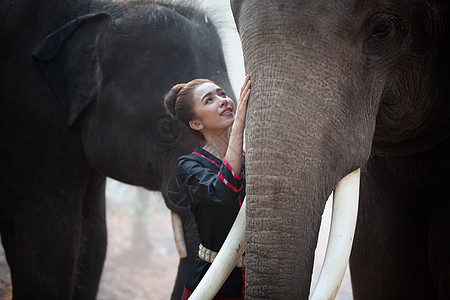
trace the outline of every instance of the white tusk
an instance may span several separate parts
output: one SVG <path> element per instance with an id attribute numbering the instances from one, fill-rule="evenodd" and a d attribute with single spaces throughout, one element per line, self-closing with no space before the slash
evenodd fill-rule
<path id="1" fill-rule="evenodd" d="M 174 236 L 176 247 L 180 258 L 186 258 L 187 256 L 187 250 L 184 235 L 182 221 L 179 215 L 172 211 L 171 210 L 171 215 L 172 225 Z"/>
<path id="2" fill-rule="evenodd" d="M 323 265 L 315 288 L 309 300 L 316 300 L 335 299 L 337 293 L 341 285 L 348 262 L 352 246 L 355 229 L 358 210 L 360 175 L 360 169 L 357 169 L 343 178 L 336 187 L 334 194 L 331 226 L 328 243 Z"/>
<path id="3" fill-rule="evenodd" d="M 245 218 L 246 200 L 244 199 L 238 215 L 225 241 L 210 267 L 197 287 L 189 298 L 191 300 L 203 300 L 212 299 L 217 293 L 237 263 L 238 259 L 242 256 L 246 245 L 245 236 Z"/>

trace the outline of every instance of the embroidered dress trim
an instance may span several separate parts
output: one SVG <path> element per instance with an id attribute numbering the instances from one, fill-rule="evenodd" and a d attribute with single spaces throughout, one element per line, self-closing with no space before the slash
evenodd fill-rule
<path id="1" fill-rule="evenodd" d="M 241 173 L 239 177 L 234 171 L 231 166 L 225 158 L 223 161 L 223 162 L 225 165 L 230 171 L 235 179 L 239 180 L 242 179 L 242 178 L 244 174 L 243 175 L 243 170 L 241 170 Z"/>
<path id="2" fill-rule="evenodd" d="M 214 164 L 220 169 L 220 165 L 219 165 L 214 161 L 201 154 L 197 152 L 192 152 L 192 154 L 195 154 L 203 158 L 208 160 L 209 161 Z"/>
<path id="3" fill-rule="evenodd" d="M 242 188 L 242 186 L 238 189 L 235 187 L 225 179 L 221 173 L 219 171 L 218 175 L 219 179 L 220 179 L 224 182 L 226 186 L 233 190 L 235 192 L 239 192 Z"/>
<path id="4" fill-rule="evenodd" d="M 219 171 L 218 176 L 221 181 L 225 183 L 224 184 L 235 192 L 239 192 L 242 188 L 242 186 L 239 188 L 234 187 L 230 182 L 227 181 Z M 241 171 L 241 175 L 240 177 L 236 175 L 236 174 L 232 168 L 226 160 L 224 160 L 224 163 L 226 167 L 230 170 L 234 178 L 238 180 L 242 179 L 243 175 L 243 170 Z M 191 153 L 199 156 L 209 161 L 214 164 L 220 169 L 220 164 L 219 166 L 216 162 L 209 158 L 197 152 L 193 152 Z"/>

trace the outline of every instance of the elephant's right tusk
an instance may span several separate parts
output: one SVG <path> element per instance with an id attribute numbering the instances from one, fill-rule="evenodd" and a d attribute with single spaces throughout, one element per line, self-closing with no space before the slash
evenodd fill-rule
<path id="1" fill-rule="evenodd" d="M 334 194 L 331 226 L 328 243 L 323 265 L 315 288 L 309 300 L 314 300 L 335 299 L 337 293 L 341 285 L 348 262 L 352 246 L 355 229 L 358 210 L 360 175 L 360 169 L 357 169 L 342 179 L 336 187 Z"/>
<path id="2" fill-rule="evenodd" d="M 245 235 L 245 217 L 246 201 L 245 197 L 238 215 L 225 241 L 210 267 L 197 287 L 189 298 L 191 300 L 203 300 L 212 299 L 217 293 L 235 266 L 238 260 L 242 255 L 246 246 Z"/>
<path id="3" fill-rule="evenodd" d="M 181 259 L 182 258 L 186 258 L 187 256 L 187 250 L 184 235 L 182 221 L 179 215 L 172 211 L 171 212 L 172 227 L 173 229 L 175 242 L 178 253 Z"/>

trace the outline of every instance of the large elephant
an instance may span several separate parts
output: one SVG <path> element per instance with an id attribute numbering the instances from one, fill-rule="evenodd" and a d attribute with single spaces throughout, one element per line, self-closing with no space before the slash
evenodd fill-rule
<path id="1" fill-rule="evenodd" d="M 198 240 L 195 224 L 188 208 L 180 205 L 177 194 L 167 195 L 173 189 L 176 158 L 190 151 L 199 143 L 166 114 L 162 102 L 163 95 L 173 84 L 199 77 L 210 78 L 232 94 L 218 31 L 201 10 L 176 5 L 157 5 L 151 1 L 125 2 L 85 0 L 67 1 L 56 0 L 46 1 L 17 0 L 0 2 L 1 27 L 0 116 L 0 228 L 2 241 L 11 271 L 14 299 L 95 299 L 106 250 L 105 201 L 105 176 L 152 190 L 161 190 L 169 208 L 182 217 L 188 256 L 180 260 L 177 280 L 172 297 L 179 298 L 188 272 L 196 255 Z"/>
<path id="2" fill-rule="evenodd" d="M 450 299 L 450 74 L 450 2 L 442 0 L 350 1 L 270 1 L 232 0 L 232 8 L 241 38 L 246 69 L 252 78 L 252 94 L 248 105 L 246 141 L 247 145 L 246 299 L 308 299 L 314 255 L 322 213 L 327 198 L 342 177 L 361 167 L 359 211 L 350 263 L 354 299 Z"/>

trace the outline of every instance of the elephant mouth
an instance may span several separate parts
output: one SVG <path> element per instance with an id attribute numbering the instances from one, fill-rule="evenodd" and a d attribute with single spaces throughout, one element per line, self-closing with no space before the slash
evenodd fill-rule
<path id="1" fill-rule="evenodd" d="M 322 268 L 317 283 L 313 292 L 311 293 L 310 300 L 329 299 L 334 299 L 342 282 L 349 259 L 356 225 L 356 221 L 358 210 L 360 175 L 360 169 L 357 169 L 343 178 L 337 185 L 333 197 L 333 205 L 331 225 L 327 248 Z M 212 299 L 216 294 L 226 280 L 245 250 L 245 218 L 246 200 L 244 199 L 242 206 L 230 232 L 221 249 L 207 272 L 189 299 Z"/>

